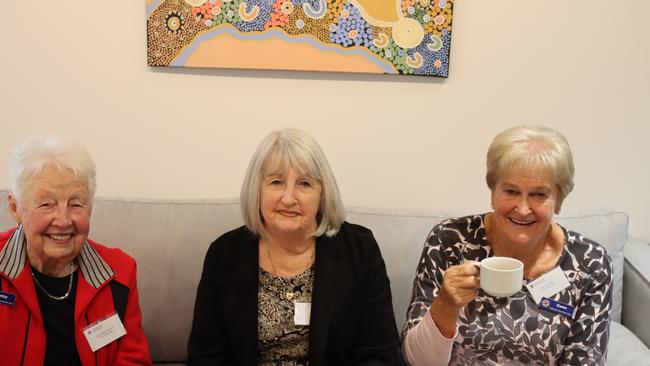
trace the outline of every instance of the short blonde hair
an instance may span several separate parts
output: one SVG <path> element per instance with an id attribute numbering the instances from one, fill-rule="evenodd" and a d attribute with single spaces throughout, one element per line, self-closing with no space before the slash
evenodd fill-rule
<path id="1" fill-rule="evenodd" d="M 486 181 L 489 188 L 493 190 L 499 180 L 505 173 L 514 168 L 535 169 L 548 173 L 554 178 L 559 194 L 558 200 L 560 204 L 573 189 L 574 185 L 574 166 L 572 153 L 567 140 L 564 135 L 550 128 L 541 126 L 518 126 L 503 131 L 494 138 L 488 150 L 487 157 L 487 166 Z"/>
<path id="2" fill-rule="evenodd" d="M 53 166 L 60 171 L 69 169 L 74 173 L 75 177 L 86 184 L 90 194 L 90 203 L 92 203 L 96 186 L 96 174 L 94 162 L 85 147 L 78 143 L 60 136 L 51 135 L 47 136 L 32 136 L 20 143 L 14 148 L 11 156 L 9 173 L 11 182 L 11 190 L 15 197 L 19 200 L 23 192 L 23 188 L 29 179 L 40 173 L 48 166 Z"/>
<path id="3" fill-rule="evenodd" d="M 285 129 L 271 132 L 259 145 L 250 162 L 243 182 L 240 197 L 240 201 L 243 218 L 248 229 L 257 235 L 264 237 L 266 233 L 260 208 L 261 184 L 263 177 L 278 172 L 286 172 L 289 168 L 293 168 L 299 173 L 310 177 L 318 181 L 322 186 L 316 230 L 313 236 L 320 236 L 324 234 L 331 237 L 337 233 L 345 218 L 345 212 L 334 175 L 326 158 L 318 143 L 310 136 L 304 132 L 296 129 Z"/>

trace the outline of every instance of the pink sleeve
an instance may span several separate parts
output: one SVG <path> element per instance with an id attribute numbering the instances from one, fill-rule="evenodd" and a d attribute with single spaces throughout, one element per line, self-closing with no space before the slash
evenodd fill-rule
<path id="1" fill-rule="evenodd" d="M 440 365 L 448 365 L 451 355 L 453 344 L 453 340 L 457 334 L 457 329 L 452 338 L 447 338 L 442 335 L 433 320 L 428 310 L 422 320 L 411 329 L 407 333 L 404 340 L 404 355 L 408 364 L 412 366 L 429 365 L 433 366 Z"/>

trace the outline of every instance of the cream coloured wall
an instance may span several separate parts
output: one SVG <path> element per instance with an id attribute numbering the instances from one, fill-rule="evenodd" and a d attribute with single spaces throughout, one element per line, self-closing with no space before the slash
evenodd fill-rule
<path id="1" fill-rule="evenodd" d="M 506 0 L 498 2 L 457 0 L 455 4 L 450 77 L 446 80 L 395 76 L 267 71 L 154 69 L 146 67 L 145 1 L 130 0 L 98 1 L 75 0 L 60 2 L 9 1 L 0 26 L 2 53 L 0 60 L 0 122 L 0 187 L 8 187 L 7 169 L 9 152 L 16 142 L 31 134 L 63 133 L 86 143 L 98 165 L 99 195 L 162 198 L 204 198 L 237 196 L 246 165 L 258 141 L 272 129 L 289 126 L 303 128 L 319 140 L 336 172 L 346 204 L 394 208 L 447 209 L 470 213 L 489 210 L 489 193 L 484 183 L 484 154 L 491 139 L 498 131 L 518 123 L 545 124 L 565 132 L 572 145 L 577 168 L 576 188 L 565 203 L 565 212 L 604 206 L 628 211 L 631 218 L 631 234 L 650 239 L 650 170 L 647 163 L 650 157 L 650 21 L 650 1 L 638 0 L 621 2 L 576 0 L 558 3 Z"/>

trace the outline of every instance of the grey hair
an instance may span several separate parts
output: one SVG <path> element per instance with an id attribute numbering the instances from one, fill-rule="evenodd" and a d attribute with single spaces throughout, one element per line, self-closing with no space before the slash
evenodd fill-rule
<path id="1" fill-rule="evenodd" d="M 303 131 L 295 129 L 284 129 L 272 132 L 263 139 L 250 161 L 242 186 L 240 197 L 241 210 L 246 225 L 250 231 L 262 237 L 266 236 L 260 204 L 261 197 L 261 184 L 263 177 L 278 172 L 286 172 L 289 168 L 293 168 L 299 173 L 310 177 L 318 181 L 322 186 L 319 209 L 317 216 L 317 227 L 313 236 L 333 236 L 337 233 L 345 219 L 345 211 L 335 177 L 323 151 L 315 140 Z"/>
<path id="2" fill-rule="evenodd" d="M 60 171 L 68 169 L 72 170 L 76 178 L 86 183 L 90 194 L 91 204 L 96 186 L 96 174 L 94 162 L 85 147 L 80 144 L 59 136 L 49 136 L 32 136 L 17 145 L 12 152 L 9 171 L 12 192 L 19 200 L 22 194 L 24 186 L 28 180 L 41 172 L 48 166 L 54 166 Z"/>
<path id="3" fill-rule="evenodd" d="M 574 176 L 575 172 L 572 153 L 567 140 L 564 135 L 550 128 L 541 126 L 518 126 L 503 131 L 496 136 L 489 147 L 487 155 L 487 164 L 486 183 L 492 191 L 501 177 L 508 171 L 513 168 L 537 169 L 551 174 L 554 178 L 559 194 L 558 201 L 560 205 L 566 197 L 574 188 Z"/>

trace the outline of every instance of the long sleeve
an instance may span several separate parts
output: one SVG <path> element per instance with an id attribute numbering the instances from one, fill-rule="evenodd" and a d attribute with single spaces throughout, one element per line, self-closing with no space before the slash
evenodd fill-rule
<path id="1" fill-rule="evenodd" d="M 444 226 L 438 224 L 431 232 L 426 240 L 420 260 L 418 265 L 414 282 L 411 303 L 407 311 L 407 320 L 403 331 L 404 353 L 407 361 L 411 366 L 424 365 L 446 365 L 449 361 L 454 341 L 450 339 L 445 341 L 428 312 L 430 306 L 442 286 L 444 276 L 444 272 L 447 267 L 447 260 L 445 260 L 440 236 L 444 234 Z M 430 340 L 435 343 L 427 344 Z"/>
<path id="2" fill-rule="evenodd" d="M 216 285 L 218 268 L 216 246 L 214 242 L 207 253 L 205 259 L 201 278 L 198 285 L 195 303 L 193 323 L 188 345 L 188 365 L 235 365 L 234 361 L 226 348 L 222 322 L 219 315 L 219 296 Z"/>
<path id="3" fill-rule="evenodd" d="M 362 306 L 364 310 L 359 316 L 356 347 L 352 352 L 355 356 L 352 361 L 354 365 L 396 365 L 397 363 L 399 337 L 395 322 L 391 295 L 390 284 L 379 248 L 371 232 L 369 230 L 363 233 L 362 240 L 370 243 L 370 249 L 365 270 L 364 269 Z"/>
<path id="4" fill-rule="evenodd" d="M 611 263 L 604 249 L 596 243 L 563 228 L 565 239 L 563 251 L 557 264 L 569 280 L 570 286 L 553 295 L 554 300 L 569 304 L 575 308 L 575 315 L 571 317 L 551 312 L 540 307 L 525 288 L 509 298 L 494 298 L 480 290 L 474 300 L 467 304 L 460 314 L 457 324 L 457 330 L 450 351 L 436 348 L 433 342 L 426 348 L 425 337 L 418 333 L 430 330 L 422 321 L 441 287 L 445 271 L 450 267 L 469 260 L 479 261 L 493 254 L 487 241 L 483 223 L 484 216 L 478 215 L 447 220 L 436 226 L 427 239 L 417 270 L 411 304 L 408 310 L 403 336 L 406 357 L 417 366 L 424 360 L 440 358 L 454 364 L 508 363 L 513 361 L 525 364 L 536 363 L 570 365 L 580 364 L 603 365 L 606 358 L 611 306 Z"/>
<path id="5" fill-rule="evenodd" d="M 441 334 L 430 315 L 426 314 L 419 323 L 416 324 L 406 335 L 404 341 L 404 356 L 409 365 L 414 366 L 426 365 L 427 366 L 445 366 L 449 363 L 453 345 L 453 338 L 446 338 Z M 458 333 L 456 331 L 454 336 Z"/>

